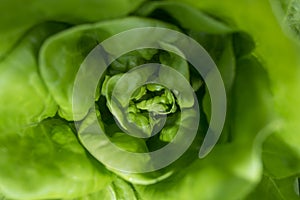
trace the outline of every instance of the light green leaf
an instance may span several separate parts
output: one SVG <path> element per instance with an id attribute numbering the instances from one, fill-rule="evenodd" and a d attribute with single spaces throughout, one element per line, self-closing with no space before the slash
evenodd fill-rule
<path id="1" fill-rule="evenodd" d="M 192 0 L 181 0 L 181 2 L 185 2 L 200 9 L 216 15 L 220 17 L 230 18 L 239 30 L 244 31 L 252 37 L 256 44 L 254 52 L 269 76 L 271 91 L 274 97 L 274 105 L 271 109 L 275 111 L 280 119 L 281 123 L 281 128 L 276 137 L 280 137 L 288 147 L 294 148 L 292 150 L 298 154 L 300 141 L 299 132 L 300 128 L 298 107 L 300 106 L 300 59 L 299 55 L 300 49 L 299 43 L 295 42 L 287 32 L 282 29 L 281 22 L 282 18 L 275 16 L 272 3 L 275 1 L 261 0 L 246 1 L 232 0 L 225 1 L 211 0 L 194 1 Z M 281 1 L 283 6 L 283 10 L 288 10 L 289 6 L 293 1 Z M 250 120 L 259 116 L 253 112 L 253 116 Z M 259 108 L 255 112 L 264 114 Z M 296 163 L 300 162 L 298 159 L 293 161 Z M 241 131 L 246 130 L 241 126 Z M 251 93 L 248 93 L 250 99 Z"/>
<path id="2" fill-rule="evenodd" d="M 229 33 L 233 31 L 233 29 L 225 23 L 218 20 L 204 12 L 182 3 L 178 2 L 157 1 L 155 2 L 150 2 L 141 7 L 137 12 L 138 15 L 147 16 L 151 15 L 153 13 L 157 10 L 161 10 L 165 11 L 179 23 L 181 27 L 185 29 L 194 30 L 200 32 L 213 33 L 220 34 Z M 165 18 L 161 20 L 167 20 L 171 21 L 171 19 Z M 159 17 L 161 16 L 156 16 Z"/>
<path id="3" fill-rule="evenodd" d="M 12 128 L 17 129 L 20 127 L 27 126 L 38 122 L 45 118 L 55 115 L 57 110 L 57 106 L 47 89 L 39 74 L 38 64 L 37 60 L 39 49 L 45 39 L 51 35 L 65 28 L 65 24 L 55 23 L 46 23 L 32 29 L 20 42 L 17 46 L 9 55 L 0 61 L 0 106 L 0 113 L 1 117 L 0 130 Z"/>
<path id="4" fill-rule="evenodd" d="M 115 198 L 115 199 L 122 200 L 137 200 L 139 199 L 136 194 L 132 186 L 132 185 L 121 179 L 117 177 L 116 177 L 112 184 L 112 188 Z"/>
<path id="5" fill-rule="evenodd" d="M 111 182 L 110 173 L 105 169 L 103 165 L 95 161 L 85 150 L 81 145 L 73 132 L 72 127 L 63 121 L 55 119 L 50 119 L 42 122 L 38 125 L 26 128 L 17 132 L 9 132 L 0 134 L 0 150 L 1 154 L 0 161 L 0 186 L 1 190 L 6 197 L 14 199 L 43 199 L 66 198 L 73 198 L 82 196 L 100 190 Z"/>
<path id="6" fill-rule="evenodd" d="M 229 200 L 241 199 L 244 195 L 248 193 L 259 179 L 259 176 L 261 172 L 260 164 L 256 157 L 251 154 L 244 146 L 234 145 L 217 146 L 210 154 L 208 157 L 202 160 L 198 159 L 192 163 L 187 163 L 183 169 L 167 179 L 153 185 L 143 186 L 139 185 L 135 185 L 135 188 L 143 200 L 158 199 L 171 200 L 176 199 L 180 200 L 191 199 L 216 200 L 220 199 Z"/>
<path id="7" fill-rule="evenodd" d="M 1 0 L 1 6 L 0 11 L 1 15 L 0 24 L 0 60 L 10 53 L 11 50 L 18 44 L 19 40 L 31 27 L 46 21 L 52 21 L 65 22 L 71 24 L 79 24 L 93 22 L 115 18 L 127 15 L 129 13 L 138 7 L 144 0 L 112 0 L 108 1 L 104 0 L 87 0 L 83 1 L 79 0 L 62 0 L 58 1 L 46 0 L 41 1 L 39 0 L 30 0 L 26 1 L 26 7 L 22 0 Z"/>

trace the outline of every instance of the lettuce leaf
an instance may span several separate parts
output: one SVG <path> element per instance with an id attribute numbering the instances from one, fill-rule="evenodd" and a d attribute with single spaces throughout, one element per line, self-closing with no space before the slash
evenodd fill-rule
<path id="1" fill-rule="evenodd" d="M 104 166 L 93 159 L 80 144 L 71 126 L 67 123 L 59 119 L 48 119 L 39 124 L 17 131 L 19 132 L 12 131 L 2 132 L 0 136 L 0 150 L 1 154 L 0 163 L 0 187 L 3 194 L 8 197 L 14 199 L 40 199 L 70 198 L 79 197 L 99 190 L 106 187 L 111 181 L 111 176 Z"/>
<path id="2" fill-rule="evenodd" d="M 0 10 L 3 16 L 0 20 L 0 131 L 0 195 L 0 199 L 178 199 L 299 199 L 300 153 L 299 117 L 300 91 L 299 0 L 256 0 L 250 1 L 184 0 L 138 1 L 128 0 L 48 1 L 29 0 L 26 8 L 17 0 L 2 0 Z M 179 31 L 191 37 L 204 47 L 217 65 L 224 82 L 227 98 L 227 116 L 220 140 L 207 157 L 199 159 L 198 153 L 212 115 L 210 97 L 203 79 L 190 64 L 180 57 L 182 53 L 175 44 L 161 43 L 162 49 L 146 49 L 130 52 L 116 59 L 101 78 L 93 103 L 82 101 L 77 109 L 73 110 L 73 93 L 74 81 L 79 68 L 90 51 L 104 40 L 123 31 L 144 27 L 161 27 Z M 158 134 L 149 139 L 132 137 L 124 132 L 134 132 L 126 122 L 127 118 L 120 110 L 126 99 L 121 94 L 132 88 L 137 79 L 148 79 L 144 76 L 127 78 L 117 99 L 121 106 L 117 107 L 111 98 L 112 89 L 121 77 L 136 66 L 154 62 L 170 65 L 188 80 L 194 90 L 200 106 L 200 123 L 183 123 L 186 133 L 199 126 L 195 140 L 181 158 L 165 168 L 146 173 L 131 173 L 115 170 L 97 160 L 97 155 L 87 152 L 110 142 L 124 150 L 136 153 L 155 151 L 172 141 L 181 123 L 180 119 L 193 114 L 194 102 L 184 91 L 181 96 L 161 85 L 149 84 L 138 88 L 130 99 L 129 122 L 140 127 L 140 131 L 149 136 L 158 127 L 165 125 Z M 99 124 L 109 140 L 100 142 L 91 131 L 88 145 L 84 142 L 82 132 L 92 129 L 95 123 Z M 126 164 L 127 156 L 117 156 L 109 149 L 100 155 Z M 159 78 L 185 89 L 175 77 L 163 73 Z M 124 45 L 149 40 L 136 35 L 133 40 L 120 44 L 114 44 L 115 48 Z M 185 100 L 187 115 L 179 115 L 181 99 Z M 108 49 L 104 49 L 108 60 L 113 58 Z M 156 115 L 166 115 L 168 119 L 157 119 Z M 81 123 L 79 132 L 74 126 Z M 85 72 L 92 77 L 93 71 Z M 94 106 L 97 112 L 90 111 Z M 97 115 L 96 121 L 92 116 Z"/>
<path id="3" fill-rule="evenodd" d="M 125 16 L 138 7 L 144 0 L 113 0 L 109 1 L 101 0 L 90 0 L 86 1 L 76 0 L 65 0 L 59 1 L 45 0 L 47 1 L 32 0 L 26 1 L 28 7 L 24 8 L 23 1 L 19 0 L 1 0 L 1 9 L 2 16 L 0 20 L 0 59 L 6 57 L 15 47 L 19 43 L 19 39 L 34 25 L 47 21 L 52 21 L 63 22 L 71 24 L 79 24 L 104 20 Z"/>
<path id="4" fill-rule="evenodd" d="M 1 86 L 0 95 L 0 103 L 2 106 L 0 107 L 1 119 L 0 130 L 15 129 L 37 123 L 48 117 L 54 116 L 57 110 L 57 106 L 41 78 L 39 72 L 37 60 L 39 49 L 45 39 L 51 35 L 68 27 L 64 24 L 60 23 L 44 23 L 35 27 L 23 38 L 15 49 L 6 57 L 0 61 L 0 88 Z"/>

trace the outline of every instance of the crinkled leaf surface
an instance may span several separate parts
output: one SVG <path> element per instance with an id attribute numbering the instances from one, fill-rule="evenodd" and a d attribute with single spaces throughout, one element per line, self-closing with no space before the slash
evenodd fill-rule
<path id="1" fill-rule="evenodd" d="M 0 136 L 0 150 L 1 154 L 0 161 L 0 189 L 6 197 L 14 199 L 33 199 L 66 198 L 79 197 L 100 190 L 110 183 L 111 179 L 110 173 L 105 169 L 103 165 L 95 161 L 85 150 L 79 142 L 71 127 L 66 122 L 56 119 L 50 119 L 44 121 L 37 125 L 23 129 L 17 132 L 3 132 Z"/>
<path id="2" fill-rule="evenodd" d="M 10 129 L 14 129 L 36 123 L 47 117 L 52 116 L 57 112 L 57 106 L 47 89 L 39 74 L 38 63 L 38 51 L 44 40 L 51 35 L 66 28 L 66 25 L 58 23 L 46 23 L 35 27 L 23 38 L 15 49 L 6 57 L 0 61 L 0 107 L 0 113 L 1 117 L 0 130 Z"/>
<path id="3" fill-rule="evenodd" d="M 127 18 L 103 22 L 91 25 L 85 25 L 73 28 L 59 34 L 49 39 L 41 51 L 40 62 L 41 74 L 54 98 L 59 106 L 59 112 L 60 116 L 68 120 L 73 120 L 72 103 L 72 98 L 74 81 L 78 70 L 84 59 L 92 49 L 105 39 L 120 32 L 134 28 L 145 27 L 149 26 L 154 27 L 158 26 L 161 27 L 173 27 L 171 26 L 159 21 L 132 17 Z M 87 104 L 82 104 L 80 109 L 78 108 L 79 112 L 83 109 L 83 113 L 75 113 L 76 116 L 79 115 L 77 120 L 82 119 L 87 114 L 86 111 L 92 106 Z M 139 38 L 138 42 L 144 38 Z"/>
<path id="4" fill-rule="evenodd" d="M 269 1 L 265 0 L 242 1 L 234 0 L 221 1 L 215 0 L 185 0 L 148 2 L 134 12 L 135 15 L 166 21 L 177 26 L 202 44 L 215 60 L 223 77 L 228 97 L 228 113 L 223 134 L 227 135 L 205 159 L 195 159 L 195 154 L 188 154 L 192 159 L 182 160 L 186 162 L 170 166 L 176 173 L 162 181 L 145 174 L 137 174 L 135 185 L 118 178 L 108 185 L 114 176 L 105 171 L 104 167 L 87 154 L 79 143 L 69 124 L 60 120 L 47 120 L 38 125 L 15 131 L 8 130 L 21 124 L 28 126 L 54 114 L 56 110 L 56 105 L 49 95 L 51 95 L 59 107 L 59 115 L 68 120 L 73 120 L 72 105 L 72 88 L 76 72 L 84 58 L 97 44 L 110 36 L 127 29 L 147 26 L 172 27 L 159 21 L 133 17 L 75 27 L 48 39 L 40 54 L 40 70 L 50 94 L 40 79 L 37 67 L 36 56 L 40 45 L 47 35 L 42 36 L 38 34 L 18 40 L 31 26 L 46 20 L 62 21 L 73 25 L 124 16 L 137 8 L 141 1 L 101 1 L 57 1 L 30 1 L 27 8 L 16 1 L 2 1 L 0 10 L 3 16 L 0 21 L 0 55 L 1 85 L 2 121 L 7 129 L 0 134 L 0 192 L 9 198 L 30 199 L 40 198 L 95 199 L 243 199 L 298 199 L 294 186 L 294 180 L 299 177 L 300 149 L 299 122 L 300 62 L 298 41 L 291 39 L 298 34 L 299 23 L 298 0 Z M 120 146 L 133 151 L 145 150 L 143 142 L 133 140 L 118 134 L 113 138 Z M 115 64 L 113 69 L 114 73 L 125 72 L 123 63 L 128 59 L 133 61 L 129 66 L 139 63 L 140 59 L 132 59 L 133 54 Z M 209 117 L 209 98 L 206 94 L 203 105 L 205 114 Z M 166 63 L 177 64 L 176 58 L 169 56 L 160 58 Z M 168 141 L 172 136 L 173 131 L 171 127 L 166 127 L 169 132 L 164 139 Z M 141 56 L 151 58 L 155 53 L 149 51 Z M 193 73 L 189 73 L 193 84 L 196 83 Z M 82 105 L 83 110 L 87 111 L 90 105 Z M 199 144 L 191 147 L 197 153 Z M 144 181 L 149 185 L 139 185 L 140 180 Z M 245 34 L 232 32 L 242 30 Z M 87 113 L 81 113 L 81 120 Z M 131 147 L 130 142 L 136 142 Z M 275 133 L 267 138 L 270 133 Z"/>

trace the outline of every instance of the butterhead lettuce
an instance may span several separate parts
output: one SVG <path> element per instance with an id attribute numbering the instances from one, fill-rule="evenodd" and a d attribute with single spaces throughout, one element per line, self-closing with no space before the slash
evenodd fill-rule
<path id="1" fill-rule="evenodd" d="M 0 10 L 0 160 L 0 199 L 149 199 L 201 199 L 205 200 L 220 199 L 299 199 L 300 160 L 299 111 L 300 77 L 299 14 L 300 2 L 296 0 L 240 0 L 219 1 L 215 0 L 166 0 L 154 1 L 138 0 L 38 1 L 32 0 L 25 2 L 14 0 L 2 0 Z M 122 32 L 147 27 L 163 28 L 183 33 L 199 43 L 208 53 L 218 68 L 225 88 L 227 109 L 225 123 L 219 141 L 204 158 L 199 158 L 198 154 L 207 132 L 212 117 L 211 98 L 204 77 L 193 67 L 177 44 L 177 39 L 166 35 L 170 42 L 159 42 L 159 48 L 136 49 L 115 58 L 108 48 L 99 50 L 109 65 L 100 78 L 92 102 L 84 101 L 87 97 L 83 95 L 79 105 L 74 109 L 74 87 L 77 75 L 89 54 L 105 40 Z M 156 151 L 172 143 L 180 129 L 185 134 L 197 133 L 181 157 L 167 166 L 157 169 L 153 166 L 149 166 L 150 171 L 137 173 L 113 168 L 108 163 L 112 160 L 137 169 L 140 163 L 134 163 L 125 155 L 114 154 L 108 146 L 112 144 L 125 151 L 138 154 Z M 114 45 L 114 49 L 130 43 L 141 43 L 151 39 L 137 36 L 134 40 Z M 99 140 L 94 131 L 95 124 L 101 128 L 108 140 Z M 137 74 L 138 66 L 151 64 L 151 68 L 146 68 Z M 92 77 L 95 71 L 86 70 L 85 75 Z M 161 80 L 164 84 L 154 83 L 146 80 Z M 144 156 L 145 161 L 151 161 L 152 156 Z M 100 148 L 105 149 L 99 153 L 93 153 Z M 140 81 L 148 82 L 143 85 L 138 85 Z M 133 89 L 131 96 L 126 94 Z M 171 70 L 166 70 L 165 66 L 169 66 Z"/>

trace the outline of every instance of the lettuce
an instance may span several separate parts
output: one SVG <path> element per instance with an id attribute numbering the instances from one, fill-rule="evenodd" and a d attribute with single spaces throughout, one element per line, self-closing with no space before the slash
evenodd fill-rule
<path id="1" fill-rule="evenodd" d="M 70 197 L 75 197 L 83 195 L 90 192 L 94 192 L 107 186 L 111 180 L 109 172 L 105 170 L 104 166 L 99 163 L 93 161 L 80 145 L 70 125 L 62 120 L 56 119 L 49 119 L 42 122 L 35 126 L 29 127 L 16 133 L 5 132 L 1 134 L 1 149 L 6 151 L 1 152 L 1 189 L 7 197 L 17 199 L 32 199 Z"/>
<path id="2" fill-rule="evenodd" d="M 296 0 L 261 0 L 247 1 L 187 0 L 135 1 L 131 0 L 43 1 L 30 0 L 27 7 L 17 0 L 2 0 L 1 4 L 0 35 L 0 114 L 0 199 L 199 199 L 299 199 L 300 154 L 299 117 L 298 113 L 300 85 L 299 29 L 300 25 L 300 2 Z M 189 54 L 217 66 L 225 88 L 220 88 L 216 80 L 209 81 L 209 77 L 199 73 L 190 61 Z M 154 27 L 158 30 L 169 30 L 180 34 L 165 34 L 163 41 L 156 32 L 148 32 L 147 38 L 133 33 L 129 39 L 119 44 L 116 39 L 112 46 L 103 45 L 108 39 L 130 30 L 143 30 L 148 27 Z M 174 143 L 174 141 L 185 141 L 182 154 L 178 159 L 172 161 L 172 155 L 158 157 L 151 154 Z M 213 104 L 221 107 L 226 105 L 227 109 L 225 122 L 220 139 L 211 126 L 215 118 Z M 210 59 L 196 52 L 178 36 L 182 33 L 202 45 Z M 125 46 L 133 46 L 143 43 L 146 47 L 119 54 Z M 212 94 L 217 94 L 226 92 L 226 102 L 212 98 Z M 205 146 L 209 136 L 218 141 L 215 146 Z M 131 154 L 144 156 L 136 162 L 132 161 Z M 181 145 L 176 143 L 171 152 L 175 152 Z M 210 91 L 210 83 L 214 83 L 214 91 Z M 93 89 L 89 88 L 90 83 L 97 83 Z M 219 116 L 217 123 L 222 125 L 222 120 Z M 156 160 L 165 165 L 158 166 Z M 180 49 L 186 44 L 187 50 Z"/>

